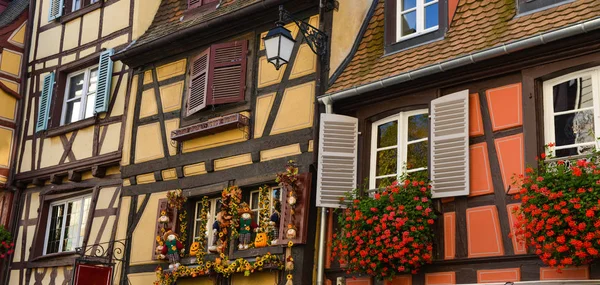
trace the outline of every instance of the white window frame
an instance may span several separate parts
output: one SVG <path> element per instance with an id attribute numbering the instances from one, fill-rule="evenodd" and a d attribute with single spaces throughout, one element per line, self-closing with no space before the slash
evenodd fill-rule
<path id="1" fill-rule="evenodd" d="M 597 138 L 600 134 L 600 66 L 579 71 L 562 76 L 549 80 L 543 82 L 544 120 L 544 132 L 545 144 L 555 143 L 554 118 L 556 114 L 564 114 L 573 113 L 576 111 L 566 111 L 555 113 L 553 103 L 553 86 L 569 80 L 575 79 L 586 76 L 591 76 L 593 97 L 593 106 L 586 109 L 578 109 L 578 111 L 585 110 L 593 110 L 594 115 L 595 146 L 597 150 L 599 147 L 599 142 Z M 547 150 L 547 155 L 555 155 L 557 149 L 562 149 L 594 144 L 594 143 L 576 143 L 571 145 L 561 146 L 555 146 Z"/>
<path id="2" fill-rule="evenodd" d="M 88 216 L 94 211 L 91 208 L 91 195 L 86 195 L 84 196 L 68 199 L 57 201 L 50 203 L 48 211 L 47 224 L 45 235 L 44 243 L 44 247 L 43 251 L 45 256 L 47 253 L 47 249 L 51 224 L 52 214 L 53 207 L 59 205 L 64 205 L 64 209 L 65 213 L 62 219 L 62 227 L 60 239 L 59 248 L 57 253 L 63 253 L 63 244 L 66 227 L 66 220 L 67 216 L 66 212 L 68 207 L 68 203 L 77 201 L 81 201 L 81 206 L 79 216 L 80 219 L 78 223 L 78 227 L 76 231 L 76 247 L 80 247 L 83 241 L 84 237 L 80 235 L 82 225 L 87 226 L 91 226 L 83 223 L 86 222 L 89 217 L 84 217 L 85 205 L 85 200 L 90 197 L 90 207 L 88 210 Z"/>
<path id="3" fill-rule="evenodd" d="M 275 199 L 273 194 L 275 189 L 279 189 L 280 193 L 279 200 L 281 206 L 282 191 L 282 187 L 280 186 L 269 187 L 269 215 L 273 215 L 273 203 L 274 199 Z M 260 221 L 260 207 L 259 209 L 257 204 L 257 208 L 252 208 L 252 201 L 253 195 L 259 195 L 258 201 L 260 201 L 260 191 L 258 190 L 254 190 L 250 192 L 250 201 L 249 205 L 250 209 L 254 212 L 257 217 L 257 221 Z"/>
<path id="4" fill-rule="evenodd" d="M 416 0 L 416 6 L 412 8 L 405 11 L 402 10 L 402 0 L 397 0 L 396 11 L 396 41 L 398 42 L 412 38 L 438 30 L 440 26 L 439 19 L 439 15 L 440 11 L 439 9 L 441 4 L 439 0 L 435 0 L 428 3 L 425 3 L 426 0 Z M 417 26 L 416 32 L 406 36 L 402 36 L 402 15 L 416 10 L 416 22 Z M 425 29 L 425 8 L 436 3 L 438 4 L 438 23 L 436 26 Z"/>
<path id="5" fill-rule="evenodd" d="M 82 8 L 81 6 L 83 0 L 73 0 L 72 3 L 72 8 L 71 12 L 77 11 L 78 10 Z M 79 5 L 75 4 L 78 3 Z"/>
<path id="6" fill-rule="evenodd" d="M 207 245 L 205 249 L 207 252 L 209 247 L 213 244 L 213 239 L 214 235 L 212 234 L 212 230 L 213 224 L 216 218 L 216 214 L 218 213 L 217 204 L 222 198 L 218 197 L 209 199 L 210 207 L 208 211 L 209 216 L 207 217 L 207 221 L 206 228 L 204 232 L 207 240 Z M 194 219 L 194 225 L 193 238 L 194 240 L 199 237 L 196 234 L 196 228 L 197 222 L 202 220 L 198 218 L 198 212 L 201 211 L 202 205 L 202 200 L 196 202 L 195 212 Z"/>
<path id="7" fill-rule="evenodd" d="M 407 111 L 399 113 L 372 123 L 371 134 L 370 172 L 369 187 L 371 189 L 376 189 L 376 179 L 390 177 L 397 177 L 404 173 L 404 165 L 407 161 L 408 135 L 408 118 L 415 115 L 428 114 L 428 109 L 419 109 L 417 110 Z M 377 152 L 381 150 L 397 149 L 397 168 L 396 173 L 392 174 L 377 176 L 376 175 Z M 378 126 L 384 124 L 394 121 L 398 121 L 397 145 L 378 148 L 377 147 Z M 425 170 L 427 170 L 427 167 L 421 167 L 406 171 L 406 173 L 410 173 Z M 428 135 L 427 137 L 412 141 L 410 144 L 426 141 L 428 141 L 429 137 Z"/>
<path id="8" fill-rule="evenodd" d="M 95 92 L 88 92 L 89 87 L 91 70 L 98 68 L 98 64 L 90 67 L 71 73 L 67 75 L 66 84 L 62 109 L 61 121 L 61 125 L 65 125 L 67 117 L 67 107 L 68 103 L 76 100 L 80 99 L 80 108 L 79 112 L 78 119 L 69 123 L 73 123 L 81 120 L 86 119 L 85 114 L 86 109 L 87 105 L 87 100 L 90 94 L 95 93 L 97 97 L 97 87 Z M 84 74 L 84 82 L 81 97 L 76 97 L 69 99 L 70 84 L 71 78 L 83 74 Z"/>

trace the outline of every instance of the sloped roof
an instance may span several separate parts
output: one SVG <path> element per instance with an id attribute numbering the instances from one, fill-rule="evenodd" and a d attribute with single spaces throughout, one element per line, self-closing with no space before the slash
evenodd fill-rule
<path id="1" fill-rule="evenodd" d="M 208 9 L 197 14 L 191 15 L 187 18 L 182 18 L 188 6 L 188 0 L 162 0 L 161 4 L 154 18 L 153 22 L 146 32 L 133 44 L 129 48 L 140 46 L 148 43 L 170 34 L 202 23 L 244 8 L 252 4 L 263 1 L 261 0 L 222 0 L 216 9 Z"/>
<path id="2" fill-rule="evenodd" d="M 384 56 L 384 0 L 379 0 L 376 10 L 371 18 L 357 50 L 353 58 L 327 92 L 329 94 L 370 83 L 433 64 L 530 36 L 587 20 L 600 16 L 600 7 L 597 0 L 578 0 L 534 13 L 520 16 L 516 16 L 516 1 L 498 0 L 460 0 L 455 14 L 444 39 Z"/>
<path id="3" fill-rule="evenodd" d="M 0 13 L 0 28 L 4 27 L 10 24 L 18 18 L 27 8 L 29 4 L 29 0 L 15 0 L 11 1 L 4 11 Z"/>

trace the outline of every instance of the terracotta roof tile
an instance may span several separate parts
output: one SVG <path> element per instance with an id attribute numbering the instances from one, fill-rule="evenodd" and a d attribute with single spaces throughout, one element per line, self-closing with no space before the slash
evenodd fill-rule
<path id="1" fill-rule="evenodd" d="M 131 47 L 135 47 L 143 45 L 175 32 L 191 27 L 244 8 L 250 5 L 262 1 L 260 0 L 223 0 L 217 9 L 208 9 L 197 14 L 191 15 L 187 18 L 182 18 L 187 8 L 187 0 L 162 0 L 161 4 L 154 18 L 153 22 L 148 29 Z"/>
<path id="2" fill-rule="evenodd" d="M 444 39 L 410 49 L 384 56 L 384 0 L 380 0 L 364 34 L 358 49 L 351 61 L 327 93 L 332 93 L 358 86 L 399 74 L 421 67 L 491 47 L 502 43 L 519 39 L 600 16 L 600 7 L 595 0 L 579 0 L 524 16 L 516 16 L 515 1 L 497 0 L 460 0 L 451 24 Z"/>

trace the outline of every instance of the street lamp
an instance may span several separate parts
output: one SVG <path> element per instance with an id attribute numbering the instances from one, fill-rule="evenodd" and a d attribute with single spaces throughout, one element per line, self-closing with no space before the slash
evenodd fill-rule
<path id="1" fill-rule="evenodd" d="M 325 61 L 327 53 L 327 45 L 328 37 L 326 34 L 315 27 L 303 21 L 295 19 L 290 12 L 284 9 L 281 4 L 279 7 L 279 19 L 276 23 L 276 27 L 268 31 L 267 35 L 263 39 L 267 56 L 267 60 L 274 65 L 277 70 L 282 66 L 288 63 L 291 57 L 295 42 L 295 41 L 290 31 L 283 26 L 284 22 L 288 21 L 292 21 L 296 24 L 306 40 L 307 44 L 315 54 L 321 56 L 321 60 Z"/>

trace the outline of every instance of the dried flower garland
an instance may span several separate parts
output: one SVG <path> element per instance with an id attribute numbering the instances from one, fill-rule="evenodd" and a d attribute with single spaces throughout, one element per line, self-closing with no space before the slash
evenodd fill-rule
<path id="1" fill-rule="evenodd" d="M 546 265 L 560 269 L 566 267 L 587 265 L 600 257 L 600 179 L 600 163 L 597 152 L 588 158 L 590 159 L 545 161 L 551 157 L 541 153 L 541 158 L 537 169 L 527 167 L 524 176 L 516 177 L 517 185 L 521 189 L 513 197 L 521 200 L 521 207 L 516 207 L 517 221 L 515 225 L 515 234 L 518 240 L 534 248 L 535 252 Z M 549 144 L 545 147 L 549 150 L 555 145 Z"/>
<path id="2" fill-rule="evenodd" d="M 198 226 L 201 229 L 205 229 L 207 225 L 207 221 L 209 206 L 209 200 L 207 196 L 204 196 L 201 202 L 200 218 Z M 198 243 L 199 244 L 199 248 L 195 256 L 196 256 L 197 260 L 200 261 L 204 260 L 204 256 L 206 255 L 206 251 L 207 247 L 206 240 L 204 237 L 197 237 L 194 241 Z"/>
<path id="3" fill-rule="evenodd" d="M 286 229 L 285 238 L 289 240 L 287 249 L 286 250 L 286 264 L 285 268 L 287 272 L 286 285 L 293 285 L 293 276 L 292 272 L 294 268 L 294 262 L 291 250 L 293 244 L 292 240 L 297 237 L 297 230 L 295 224 L 295 207 L 297 203 L 300 188 L 298 176 L 299 169 L 294 160 L 289 160 L 286 168 L 286 172 L 277 174 L 276 182 L 278 182 L 287 192 L 287 198 L 285 202 L 288 206 L 290 219 Z"/>

